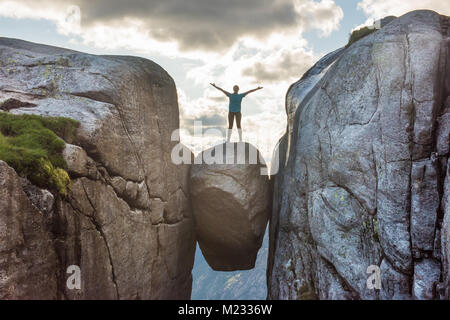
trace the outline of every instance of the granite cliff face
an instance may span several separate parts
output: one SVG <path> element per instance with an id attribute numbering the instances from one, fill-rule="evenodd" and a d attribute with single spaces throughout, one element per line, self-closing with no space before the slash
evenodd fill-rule
<path id="1" fill-rule="evenodd" d="M 51 236 L 46 230 L 46 221 L 44 213 L 31 203 L 24 190 L 21 182 L 15 171 L 4 162 L 0 160 L 0 269 L 0 299 L 55 299 L 57 295 L 57 282 L 56 273 L 58 266 Z M 54 201 L 53 196 L 47 193 L 47 199 L 46 203 L 52 206 Z M 44 195 L 39 198 L 44 200 Z"/>
<path id="2" fill-rule="evenodd" d="M 49 210 L 39 210 L 21 190 L 15 172 L 3 163 L 0 167 L 0 174 L 8 178 L 0 185 L 3 203 L 0 208 L 0 234 L 4 239 L 0 253 L 0 298 L 114 299 L 189 299 L 192 279 L 191 274 L 195 250 L 195 239 L 192 216 L 187 191 L 189 165 L 173 165 L 170 156 L 174 143 L 170 139 L 173 130 L 179 128 L 179 115 L 175 85 L 172 79 L 161 67 L 146 59 L 116 56 L 96 56 L 12 39 L 0 38 L 0 109 L 16 114 L 31 114 L 68 117 L 81 122 L 76 138 L 62 137 L 67 144 L 64 153 L 72 180 L 71 192 L 67 198 L 56 197 Z M 82 290 L 70 290 L 66 287 L 67 267 L 73 265 L 81 267 Z M 48 280 L 36 278 L 30 287 L 26 281 L 31 281 L 24 265 L 29 265 L 36 274 L 48 269 Z M 43 292 L 39 282 L 48 281 L 48 290 Z M 30 252 L 38 257 L 34 264 Z M 14 230 L 24 230 L 24 234 L 17 234 Z M 23 290 L 12 290 L 23 286 L 28 286 Z"/>
<path id="3" fill-rule="evenodd" d="M 415 11 L 398 18 L 376 32 L 358 41 L 346 49 L 339 50 L 327 56 L 300 81 L 292 86 L 287 95 L 288 129 L 278 147 L 281 170 L 275 179 L 273 212 L 270 228 L 270 243 L 268 267 L 268 298 L 275 299 L 449 299 L 449 209 L 448 196 L 450 187 L 448 183 L 450 74 L 449 18 L 430 11 Z M 381 290 L 369 289 L 367 268 L 372 265 L 380 267 Z"/>

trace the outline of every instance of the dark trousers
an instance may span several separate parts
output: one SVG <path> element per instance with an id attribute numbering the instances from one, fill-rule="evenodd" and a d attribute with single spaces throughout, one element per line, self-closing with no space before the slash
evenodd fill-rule
<path id="1" fill-rule="evenodd" d="M 236 124 L 238 129 L 241 129 L 241 122 L 242 116 L 241 112 L 230 112 L 228 113 L 229 129 L 232 129 L 233 127 L 234 122 L 234 118 L 236 118 Z"/>

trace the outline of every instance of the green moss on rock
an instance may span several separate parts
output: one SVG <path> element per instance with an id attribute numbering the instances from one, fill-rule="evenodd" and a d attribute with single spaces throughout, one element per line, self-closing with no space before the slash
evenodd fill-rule
<path id="1" fill-rule="evenodd" d="M 348 47 L 359 40 L 373 33 L 378 30 L 375 28 L 364 27 L 357 30 L 355 30 L 351 33 L 348 44 L 345 46 Z"/>
<path id="2" fill-rule="evenodd" d="M 62 155 L 65 144 L 58 136 L 65 137 L 72 137 L 74 140 L 76 129 L 79 125 L 77 121 L 66 118 L 57 118 L 45 117 L 34 115 L 16 115 L 0 112 L 0 160 L 4 161 L 14 168 L 19 175 L 28 179 L 34 184 L 40 187 L 50 189 L 56 191 L 62 195 L 66 195 L 70 184 L 70 178 L 66 171 L 67 165 Z"/>

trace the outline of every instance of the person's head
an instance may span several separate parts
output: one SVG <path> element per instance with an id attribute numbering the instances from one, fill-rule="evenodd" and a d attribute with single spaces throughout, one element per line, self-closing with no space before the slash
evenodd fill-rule
<path id="1" fill-rule="evenodd" d="M 233 88 L 234 93 L 238 93 L 239 91 L 239 86 L 237 85 L 236 84 Z"/>

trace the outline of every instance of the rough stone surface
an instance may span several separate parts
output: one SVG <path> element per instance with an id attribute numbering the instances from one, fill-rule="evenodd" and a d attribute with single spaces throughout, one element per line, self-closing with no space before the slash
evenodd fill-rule
<path id="1" fill-rule="evenodd" d="M 424 161 L 414 162 L 412 166 L 411 177 L 411 236 L 412 246 L 413 250 L 428 251 L 433 251 L 438 210 L 440 201 L 439 196 L 437 176 L 435 165 L 430 159 Z"/>
<path id="2" fill-rule="evenodd" d="M 268 176 L 262 175 L 260 170 L 265 168 L 264 160 L 259 160 L 259 152 L 252 145 L 245 143 L 227 143 L 206 150 L 197 157 L 191 169 L 190 184 L 190 190 L 195 220 L 197 239 L 206 260 L 213 269 L 219 271 L 247 270 L 254 267 L 257 254 L 262 242 L 269 216 L 271 201 L 270 189 Z"/>
<path id="3" fill-rule="evenodd" d="M 36 187 L 28 180 L 23 178 L 20 178 L 22 185 L 23 190 L 31 202 L 37 209 L 43 213 L 50 218 L 53 213 L 53 208 L 55 201 L 55 197 L 50 191 Z"/>
<path id="4" fill-rule="evenodd" d="M 444 184 L 444 194 L 442 198 L 441 206 L 444 213 L 444 218 L 442 226 L 441 239 L 442 254 L 443 274 L 443 287 L 447 291 L 442 293 L 447 299 L 450 299 L 450 240 L 450 160 L 448 160 L 446 172 L 446 176 Z"/>
<path id="5" fill-rule="evenodd" d="M 81 147 L 74 145 L 70 144 L 66 144 L 65 148 L 63 151 L 63 156 L 68 166 L 68 172 L 73 176 L 88 176 L 89 172 L 89 167 L 95 167 L 93 160 L 88 157 L 86 153 Z"/>
<path id="6" fill-rule="evenodd" d="M 190 166 L 173 164 L 170 157 L 172 148 L 178 143 L 170 141 L 172 132 L 180 127 L 176 89 L 172 78 L 158 65 L 143 58 L 119 56 L 98 56 L 6 38 L 0 38 L 0 105 L 6 102 L 10 113 L 69 117 L 81 122 L 76 137 L 61 136 L 68 144 L 64 153 L 72 180 L 72 191 L 66 199 L 56 198 L 50 228 L 59 263 L 58 278 L 58 298 L 82 299 L 186 299 L 190 297 L 192 279 L 191 274 L 195 250 L 195 237 L 187 187 Z M 66 268 L 71 265 L 81 266 L 82 290 L 66 290 Z"/>
<path id="7" fill-rule="evenodd" d="M 433 300 L 436 296 L 435 289 L 440 280 L 441 266 L 440 262 L 430 259 L 425 259 L 420 261 L 415 264 L 414 276 L 413 291 L 413 297 L 418 300 Z"/>
<path id="8" fill-rule="evenodd" d="M 417 298 L 432 299 L 440 297 L 432 288 L 437 264 L 441 264 L 438 251 L 442 244 L 436 240 L 440 233 L 440 221 L 448 209 L 444 204 L 439 205 L 445 189 L 444 180 L 448 155 L 448 125 L 445 102 L 450 93 L 443 88 L 449 76 L 445 71 L 450 64 L 446 39 L 440 24 L 441 17 L 433 11 L 414 11 L 391 22 L 383 28 L 340 51 L 330 62 L 326 56 L 319 79 L 314 79 L 315 85 L 298 89 L 293 85 L 287 95 L 286 110 L 295 110 L 292 124 L 279 144 L 280 172 L 275 176 L 273 212 L 270 227 L 270 243 L 268 267 L 268 298 L 276 299 L 412 299 L 413 286 Z M 367 269 L 371 265 L 380 266 L 381 290 L 369 290 L 366 285 Z M 448 254 L 448 213 L 442 231 L 443 255 Z"/>
<path id="9" fill-rule="evenodd" d="M 391 265 L 387 259 L 383 259 L 383 260 L 380 266 L 381 279 L 382 283 L 382 289 L 380 293 L 380 299 L 387 300 L 411 300 L 412 298 L 411 293 L 412 289 L 412 285 L 411 281 L 410 276 L 403 273 L 399 272 Z"/>
<path id="10" fill-rule="evenodd" d="M 57 282 L 56 273 L 58 269 L 58 263 L 50 233 L 47 231 L 45 215 L 34 206 L 23 191 L 22 184 L 16 172 L 0 159 L 0 299 L 55 299 L 57 295 Z"/>
<path id="11" fill-rule="evenodd" d="M 445 105 L 445 108 L 442 113 L 438 119 L 437 143 L 437 152 L 439 156 L 443 156 L 450 153 L 450 94 L 447 98 Z"/>

